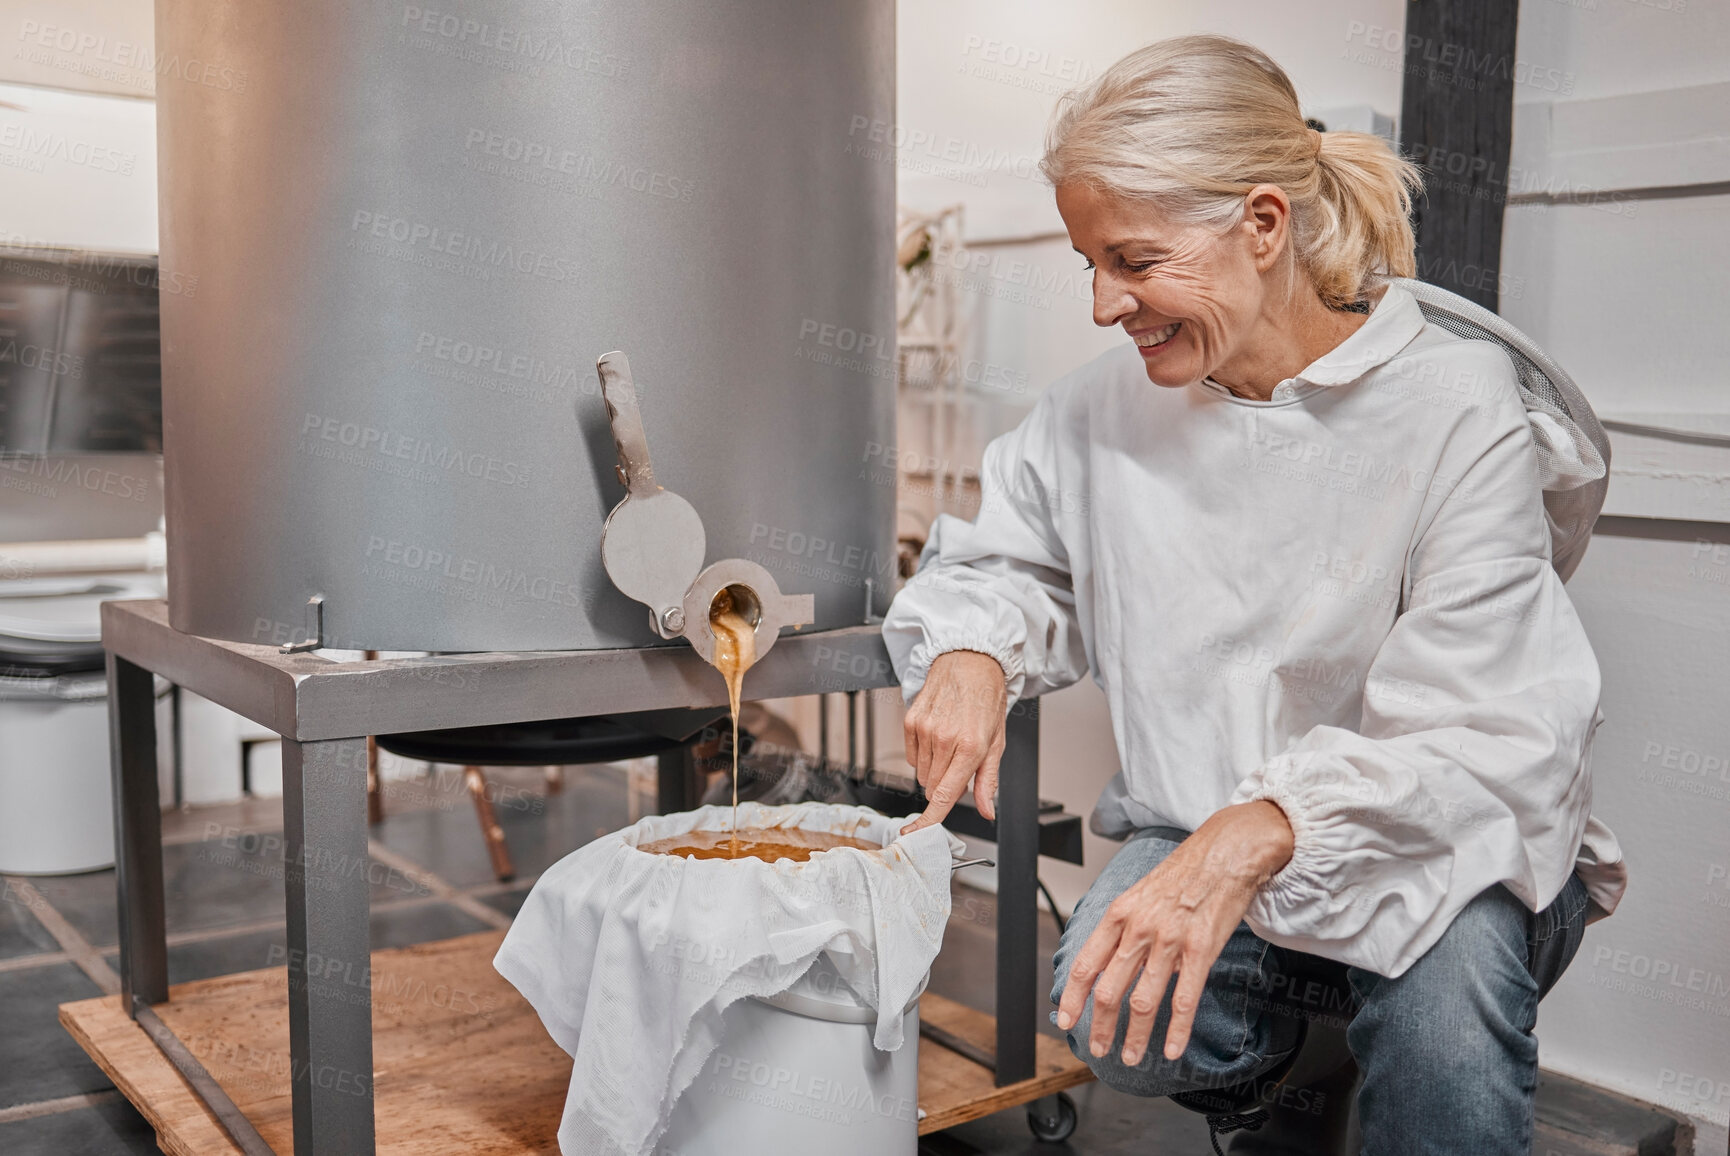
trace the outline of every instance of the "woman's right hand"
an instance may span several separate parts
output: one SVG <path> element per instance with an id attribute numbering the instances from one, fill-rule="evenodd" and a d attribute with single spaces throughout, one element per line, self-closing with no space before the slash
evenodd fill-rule
<path id="1" fill-rule="evenodd" d="M 932 662 L 925 683 L 905 716 L 907 761 L 915 768 L 917 780 L 929 799 L 926 811 L 901 830 L 905 834 L 940 823 L 972 783 L 976 806 L 985 818 L 994 819 L 998 767 L 1004 750 L 1007 691 L 1004 672 L 996 659 L 978 652 L 961 650 L 943 653 Z"/>

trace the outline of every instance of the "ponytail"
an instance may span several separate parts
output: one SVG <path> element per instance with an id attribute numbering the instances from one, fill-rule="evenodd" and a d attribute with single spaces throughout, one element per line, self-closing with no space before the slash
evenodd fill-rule
<path id="1" fill-rule="evenodd" d="M 1381 137 L 1357 132 L 1322 132 L 1316 160 L 1317 190 L 1312 201 L 1294 209 L 1299 221 L 1295 234 L 1296 256 L 1325 304 L 1338 309 L 1362 299 L 1366 282 L 1377 276 L 1415 277 L 1415 239 L 1410 223 L 1411 197 L 1422 185 L 1416 167 L 1399 157 Z"/>

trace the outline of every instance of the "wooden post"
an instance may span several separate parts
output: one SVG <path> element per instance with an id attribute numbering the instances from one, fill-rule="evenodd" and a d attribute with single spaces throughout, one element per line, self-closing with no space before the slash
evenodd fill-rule
<path id="1" fill-rule="evenodd" d="M 1515 58 L 1518 5 L 1505 0 L 1411 0 L 1407 5 L 1400 135 L 1402 151 L 1425 170 L 1426 190 L 1416 206 L 1418 279 L 1440 286 L 1495 311 L 1498 307 L 1503 213 L 1508 187 L 1515 80 L 1535 77 L 1528 64 Z"/>

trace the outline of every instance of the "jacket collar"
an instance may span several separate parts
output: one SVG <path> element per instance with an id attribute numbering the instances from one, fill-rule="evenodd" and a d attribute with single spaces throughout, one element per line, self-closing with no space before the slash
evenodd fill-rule
<path id="1" fill-rule="evenodd" d="M 1336 386 L 1353 382 L 1397 356 L 1419 334 L 1426 321 L 1416 301 L 1404 288 L 1390 284 L 1382 289 L 1380 298 L 1364 323 L 1338 346 L 1298 373 L 1293 381 L 1321 386 Z"/>

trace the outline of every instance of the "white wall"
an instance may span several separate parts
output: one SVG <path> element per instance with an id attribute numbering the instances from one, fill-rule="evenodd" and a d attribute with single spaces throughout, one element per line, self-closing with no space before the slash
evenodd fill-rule
<path id="1" fill-rule="evenodd" d="M 0 246 L 55 246 L 111 252 L 155 254 L 157 246 L 155 102 L 0 83 Z"/>
<path id="2" fill-rule="evenodd" d="M 0 3 L 0 244 L 86 248 L 100 251 L 155 253 L 157 244 L 154 96 L 153 6 L 150 0 L 5 0 Z"/>
<path id="3" fill-rule="evenodd" d="M 1072 5 L 1043 0 L 962 0 L 945 4 L 901 4 L 898 31 L 898 133 L 903 202 L 927 209 L 958 201 L 967 204 L 970 240 L 1062 232 L 1048 191 L 1036 178 L 1036 164 L 1049 114 L 1061 92 L 1101 72 L 1130 49 L 1155 40 L 1195 32 L 1222 33 L 1254 42 L 1275 57 L 1290 74 L 1307 109 L 1367 104 L 1392 115 L 1399 108 L 1399 60 L 1380 57 L 1369 63 L 1353 61 L 1375 29 L 1387 29 L 1396 41 L 1403 26 L 1403 5 L 1396 0 L 1335 0 L 1301 5 L 1264 0 L 1209 5 L 1188 0 L 1094 0 Z"/>
<path id="4" fill-rule="evenodd" d="M 1518 56 L 1537 68 L 1560 69 L 1569 82 L 1566 99 L 1583 100 L 1699 85 L 1730 79 L 1730 6 L 1719 0 L 1523 0 L 1520 6 Z M 1519 86 L 1515 104 L 1545 99 L 1539 85 Z"/>
<path id="5" fill-rule="evenodd" d="M 1503 312 L 1568 364 L 1602 413 L 1730 413 L 1723 368 L 1730 359 L 1730 329 L 1722 319 L 1730 289 L 1730 39 L 1730 5 L 1720 0 L 1594 0 L 1580 8 L 1551 0 L 1529 0 L 1521 6 L 1519 56 L 1563 77 L 1565 92 L 1551 93 L 1536 85 L 1517 85 L 1511 188 L 1515 201 L 1557 193 L 1563 204 L 1518 204 L 1506 213 L 1503 271 L 1515 290 L 1503 302 Z M 1647 198 L 1641 189 L 1689 189 L 1686 196 Z"/>
<path id="6" fill-rule="evenodd" d="M 154 6 L 151 0 L 5 0 L 0 5 L 0 81 L 44 87 L 138 98 L 153 98 L 155 89 Z"/>
<path id="7" fill-rule="evenodd" d="M 1569 588 L 1597 651 L 1605 682 L 1604 715 L 1594 754 L 1595 812 L 1618 833 L 1630 863 L 1632 882 L 1621 911 L 1589 929 L 1581 955 L 1540 1010 L 1539 1029 L 1546 1066 L 1691 1114 L 1699 1126 L 1698 1152 L 1723 1152 L 1730 1104 L 1730 857 L 1730 551 L 1722 529 L 1685 524 L 1730 522 L 1730 449 L 1615 433 L 1608 512 L 1646 519 L 1679 519 L 1665 538 L 1598 535 Z M 1503 314 L 1535 337 L 1578 379 L 1601 416 L 1704 432 L 1730 433 L 1730 326 L 1724 322 L 1730 291 L 1730 4 L 1700 0 L 1524 0 L 1517 54 L 1533 68 L 1560 73 L 1566 92 L 1518 86 L 1510 187 L 1515 203 L 1505 217 Z"/>
<path id="8" fill-rule="evenodd" d="M 1692 540 L 1644 540 L 1598 534 L 1569 589 L 1591 636 L 1603 669 L 1605 715 L 1594 748 L 1594 812 L 1615 830 L 1630 864 L 1631 886 L 1617 914 L 1590 927 L 1576 962 L 1541 1007 L 1538 1027 L 1545 1066 L 1695 1115 L 1700 1121 L 1700 1153 L 1723 1152 L 1730 1097 L 1730 714 L 1725 711 L 1730 668 L 1730 545 Z"/>

